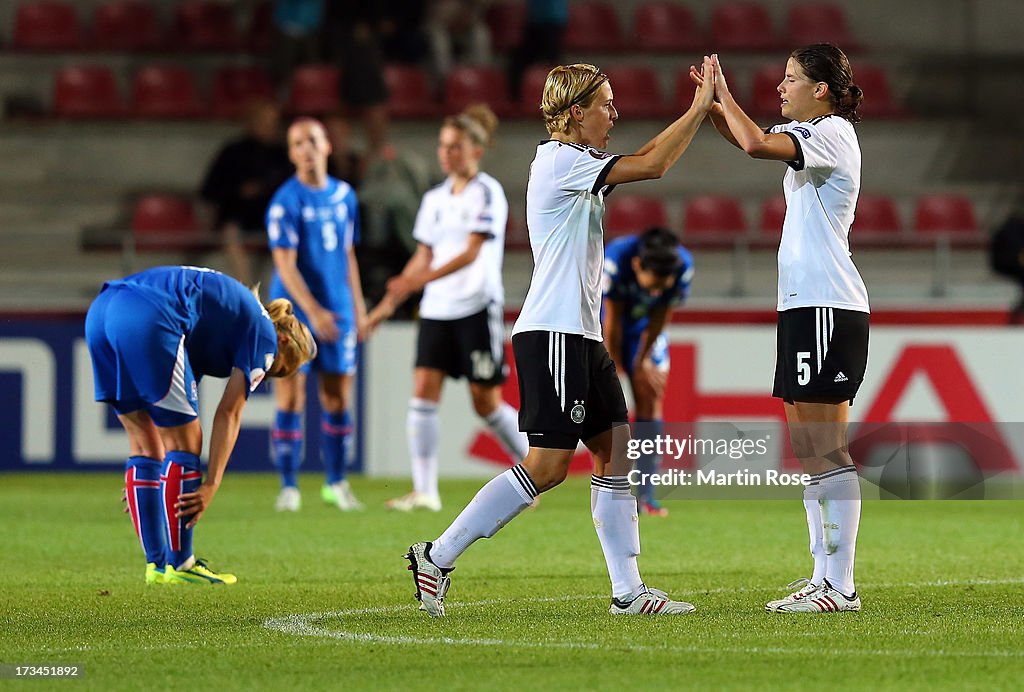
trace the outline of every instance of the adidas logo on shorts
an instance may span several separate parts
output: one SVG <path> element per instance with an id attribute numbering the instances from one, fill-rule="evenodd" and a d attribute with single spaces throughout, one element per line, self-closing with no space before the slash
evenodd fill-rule
<path id="1" fill-rule="evenodd" d="M 848 382 L 848 379 L 843 372 L 840 371 L 836 376 L 834 380 L 834 383 Z"/>

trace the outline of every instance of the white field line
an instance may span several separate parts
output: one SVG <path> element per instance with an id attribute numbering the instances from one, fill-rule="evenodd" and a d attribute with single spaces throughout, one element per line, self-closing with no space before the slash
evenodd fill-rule
<path id="1" fill-rule="evenodd" d="M 578 650 L 605 650 L 608 643 L 568 641 L 539 641 L 487 638 L 418 637 L 350 632 L 322 627 L 316 623 L 362 615 L 396 613 L 411 610 L 415 607 L 412 603 L 303 614 L 294 614 L 265 619 L 262 626 L 266 629 L 296 636 L 334 639 L 355 642 L 394 645 L 444 645 L 530 648 L 548 648 Z M 926 651 L 842 648 L 833 650 L 817 650 L 823 654 L 852 657 L 869 656 L 910 657 L 919 656 L 981 658 L 1023 658 L 1024 651 L 994 651 L 968 652 L 942 649 Z M 795 654 L 806 654 L 805 647 L 758 647 L 643 645 L 624 645 L 616 642 L 614 648 L 635 651 L 655 651 L 677 653 Z M 901 588 L 955 587 L 1023 584 L 1024 578 L 1007 579 L 945 580 L 907 583 L 870 583 L 861 586 L 871 589 Z M 460 603 L 446 603 L 447 608 L 456 610 L 511 602 L 538 603 L 596 600 L 607 600 L 608 596 L 591 594 L 532 599 L 489 599 Z M 132 647 L 134 651 L 155 651 L 209 646 L 209 642 L 180 642 Z M 109 647 L 86 645 L 43 649 L 39 654 L 54 654 L 93 651 L 121 647 L 113 644 Z M 746 587 L 717 587 L 711 589 L 687 590 L 680 593 L 693 594 L 763 591 Z M 259 641 L 219 647 L 226 649 L 263 646 Z"/>

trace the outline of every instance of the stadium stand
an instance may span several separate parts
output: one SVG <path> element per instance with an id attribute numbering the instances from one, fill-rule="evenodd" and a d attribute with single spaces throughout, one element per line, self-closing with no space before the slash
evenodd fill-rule
<path id="1" fill-rule="evenodd" d="M 339 90 L 340 70 L 336 66 L 328 64 L 301 65 L 291 74 L 289 98 L 286 109 L 294 115 L 313 115 L 322 114 L 337 109 L 339 105 Z"/>
<path id="2" fill-rule="evenodd" d="M 781 45 L 774 31 L 772 18 L 764 6 L 756 3 L 742 2 L 728 2 L 714 6 L 712 11 L 711 26 L 712 42 L 718 52 L 734 51 L 769 51 L 777 49 Z"/>
<path id="3" fill-rule="evenodd" d="M 111 0 L 95 7 L 91 42 L 94 49 L 105 51 L 154 51 L 163 48 L 163 38 L 154 7 L 150 3 L 143 0 Z"/>
<path id="4" fill-rule="evenodd" d="M 72 65 L 60 69 L 54 77 L 53 113 L 56 117 L 72 119 L 112 119 L 124 117 L 127 112 L 121 95 L 118 89 L 113 71 L 104 65 Z"/>
<path id="5" fill-rule="evenodd" d="M 564 41 L 567 52 L 580 51 L 592 51 L 609 52 L 623 49 L 626 43 L 621 21 L 615 7 L 610 3 L 594 0 L 589 0 L 584 2 L 570 2 L 569 7 L 569 17 Z"/>
<path id="6" fill-rule="evenodd" d="M 38 0 L 19 5 L 16 13 L 13 37 L 13 44 L 16 49 L 31 51 L 72 51 L 83 47 L 83 36 L 74 5 L 70 3 L 53 0 Z"/>
<path id="7" fill-rule="evenodd" d="M 608 238 L 614 238 L 622 235 L 639 233 L 652 226 L 668 227 L 670 225 L 667 211 L 661 199 L 640 195 L 612 195 L 609 199 L 605 220 L 605 231 Z"/>
<path id="8" fill-rule="evenodd" d="M 206 106 L 200 98 L 192 73 L 184 67 L 172 64 L 158 64 L 141 67 L 134 75 L 132 85 L 131 112 L 136 118 L 155 119 L 191 119 L 199 117 L 207 113 Z"/>
<path id="9" fill-rule="evenodd" d="M 631 45 L 634 50 L 664 53 L 680 53 L 702 51 L 706 42 L 690 8 L 685 5 L 667 1 L 655 0 L 639 5 L 634 12 Z"/>

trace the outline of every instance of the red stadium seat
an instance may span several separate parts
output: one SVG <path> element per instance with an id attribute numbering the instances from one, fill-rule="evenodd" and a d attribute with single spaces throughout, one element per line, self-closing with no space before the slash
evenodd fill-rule
<path id="1" fill-rule="evenodd" d="M 955 234 L 978 233 L 979 229 L 973 204 L 969 198 L 960 195 L 946 194 L 931 194 L 920 197 L 916 203 L 914 215 L 914 229 L 919 234 L 932 234 L 951 233 Z"/>
<path id="2" fill-rule="evenodd" d="M 339 88 L 340 70 L 333 65 L 328 64 L 300 65 L 291 75 L 291 87 L 287 110 L 296 115 L 319 115 L 336 109 L 339 105 Z"/>
<path id="3" fill-rule="evenodd" d="M 175 9 L 175 47 L 189 51 L 231 51 L 237 49 L 240 44 L 239 35 L 233 8 L 229 5 L 213 0 L 181 0 Z"/>
<path id="4" fill-rule="evenodd" d="M 198 94 L 192 74 L 184 68 L 176 65 L 150 65 L 141 68 L 134 74 L 132 90 L 132 110 L 135 117 L 183 119 L 199 117 L 205 114 L 206 109 Z"/>
<path id="5" fill-rule="evenodd" d="M 247 28 L 245 38 L 245 43 L 248 49 L 255 52 L 261 52 L 269 51 L 274 45 L 276 38 L 276 31 L 273 20 L 273 2 L 264 0 L 253 8 Z"/>
<path id="6" fill-rule="evenodd" d="M 852 231 L 886 235 L 899 234 L 902 228 L 902 224 L 899 212 L 893 199 L 884 195 L 861 193 L 858 199 Z"/>
<path id="7" fill-rule="evenodd" d="M 781 236 L 786 210 L 786 202 L 784 196 L 779 195 L 764 200 L 761 207 L 760 228 L 762 235 L 777 237 Z"/>
<path id="8" fill-rule="evenodd" d="M 677 52 L 700 51 L 705 43 L 691 10 L 686 6 L 664 0 L 653 0 L 638 6 L 634 15 L 632 44 L 635 50 L 658 52 Z"/>
<path id="9" fill-rule="evenodd" d="M 433 96 L 427 75 L 420 69 L 414 66 L 396 64 L 385 66 L 384 75 L 389 94 L 388 109 L 393 118 L 429 118 L 437 115 L 438 107 Z"/>
<path id="10" fill-rule="evenodd" d="M 711 30 L 714 45 L 717 51 L 734 50 L 761 51 L 770 51 L 778 48 L 780 44 L 775 34 L 771 18 L 765 7 L 756 3 L 735 2 L 716 6 L 712 11 Z"/>
<path id="11" fill-rule="evenodd" d="M 97 65 L 63 67 L 55 76 L 54 85 L 53 112 L 56 117 L 71 118 L 119 118 L 125 115 L 124 103 L 118 89 L 113 71 L 109 67 Z"/>
<path id="12" fill-rule="evenodd" d="M 628 118 L 653 118 L 662 117 L 675 110 L 668 108 L 661 95 L 661 90 L 656 73 L 652 68 L 637 66 L 610 67 L 605 72 L 609 78 L 613 92 L 613 102 L 619 114 Z"/>
<path id="13" fill-rule="evenodd" d="M 662 200 L 658 198 L 635 195 L 611 195 L 609 199 L 604 224 L 605 238 L 610 239 L 623 235 L 639 233 L 653 226 L 667 227 L 669 224 L 668 215 Z"/>
<path id="14" fill-rule="evenodd" d="M 82 35 L 74 6 L 70 3 L 56 0 L 40 0 L 35 2 L 28 2 L 18 5 L 15 15 L 13 33 L 13 47 L 20 50 L 76 50 L 82 47 Z"/>
<path id="15" fill-rule="evenodd" d="M 505 52 L 512 50 L 518 45 L 521 39 L 526 16 L 526 8 L 524 2 L 511 0 L 491 4 L 486 10 L 486 21 L 490 34 L 493 48 L 498 51 Z"/>
<path id="16" fill-rule="evenodd" d="M 517 106 L 517 114 L 521 117 L 535 120 L 542 117 L 539 107 L 541 102 L 546 78 L 552 67 L 541 65 L 535 65 L 527 69 L 523 76 L 521 86 L 521 98 Z"/>
<path id="17" fill-rule="evenodd" d="M 857 48 L 849 29 L 845 10 L 841 6 L 828 3 L 810 2 L 791 6 L 788 11 L 786 25 L 787 43 L 792 46 L 804 46 L 819 43 L 831 43 L 848 52 Z"/>
<path id="18" fill-rule="evenodd" d="M 201 230 L 191 198 L 170 194 L 150 194 L 142 197 L 135 203 L 131 223 L 133 237 L 138 250 L 159 251 L 184 251 L 195 247 L 201 235 Z"/>
<path id="19" fill-rule="evenodd" d="M 707 194 L 691 197 L 686 204 L 684 214 L 684 232 L 689 239 L 693 234 L 740 235 L 747 231 L 747 224 L 741 204 L 737 199 L 728 196 Z"/>
<path id="20" fill-rule="evenodd" d="M 781 115 L 781 97 L 778 91 L 778 87 L 784 77 L 785 72 L 784 65 L 776 63 L 763 65 L 755 71 L 752 78 L 752 88 L 750 114 L 755 117 L 766 118 L 773 118 L 776 123 L 788 120 Z"/>
<path id="21" fill-rule="evenodd" d="M 530 251 L 529 234 L 525 220 L 516 219 L 510 212 L 508 219 L 506 230 L 506 236 L 505 245 L 507 250 L 512 251 Z"/>
<path id="22" fill-rule="evenodd" d="M 569 2 L 568 20 L 564 41 L 566 51 L 617 51 L 624 47 L 624 36 L 617 11 L 612 4 L 598 0 L 584 2 Z"/>
<path id="23" fill-rule="evenodd" d="M 227 118 L 235 118 L 242 114 L 249 103 L 256 100 L 274 100 L 274 92 L 270 75 L 264 68 L 256 66 L 247 67 L 226 67 L 218 69 L 214 74 L 211 101 L 212 114 L 216 117 Z"/>
<path id="24" fill-rule="evenodd" d="M 446 80 L 444 104 L 444 108 L 447 113 L 457 113 L 473 102 L 486 102 L 499 116 L 509 114 L 512 109 L 508 97 L 507 81 L 503 72 L 494 67 L 482 67 L 460 66 L 451 70 Z"/>
<path id="25" fill-rule="evenodd" d="M 864 94 L 864 100 L 858 112 L 863 116 L 869 118 L 896 118 L 908 115 L 907 110 L 893 95 L 887 75 L 883 68 L 872 65 L 858 64 L 854 70 L 854 83 L 860 87 Z"/>
<path id="26" fill-rule="evenodd" d="M 95 49 L 121 51 L 154 50 L 162 47 L 163 41 L 153 5 L 143 0 L 110 0 L 95 8 L 92 42 Z"/>

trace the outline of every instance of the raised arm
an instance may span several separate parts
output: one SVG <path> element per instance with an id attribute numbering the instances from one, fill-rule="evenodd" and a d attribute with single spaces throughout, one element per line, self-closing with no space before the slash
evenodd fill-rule
<path id="1" fill-rule="evenodd" d="M 714 96 L 714 84 L 708 79 L 696 89 L 692 106 L 678 119 L 633 155 L 620 157 L 613 165 L 606 178 L 606 184 L 613 185 L 662 177 L 679 158 L 689 145 L 711 106 Z M 702 69 L 705 74 L 711 74 L 711 58 L 705 57 Z"/>
<path id="2" fill-rule="evenodd" d="M 767 134 L 741 109 L 730 92 L 717 55 L 711 57 L 715 84 L 715 93 L 720 102 L 724 122 L 734 142 L 752 158 L 786 161 L 796 160 L 799 154 L 793 140 L 786 134 Z"/>

